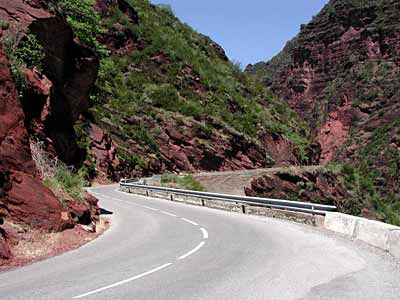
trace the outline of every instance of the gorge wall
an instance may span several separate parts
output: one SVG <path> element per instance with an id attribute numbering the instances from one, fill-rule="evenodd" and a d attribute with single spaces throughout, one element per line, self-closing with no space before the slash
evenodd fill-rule
<path id="1" fill-rule="evenodd" d="M 399 91 L 400 59 L 400 2 L 393 0 L 359 1 L 355 0 L 331 0 L 309 24 L 301 26 L 301 31 L 293 40 L 289 41 L 281 53 L 268 62 L 263 62 L 247 67 L 247 71 L 261 80 L 288 103 L 313 129 L 310 137 L 320 143 L 322 149 L 321 163 L 335 162 L 348 164 L 354 166 L 357 180 L 355 189 L 362 193 L 374 195 L 371 206 L 387 218 L 389 214 L 398 221 L 397 217 L 400 198 L 399 182 L 400 164 L 399 132 L 400 128 L 400 95 Z"/>
<path id="2" fill-rule="evenodd" d="M 0 0 L 0 15 L 1 23 L 0 36 L 2 43 L 0 50 L 0 182 L 0 222 L 3 226 L 0 230 L 0 265 L 3 259 L 9 259 L 13 257 L 12 249 L 14 244 L 18 243 L 20 228 L 45 232 L 55 232 L 74 227 L 76 223 L 85 223 L 97 220 L 98 212 L 97 201 L 87 195 L 84 204 L 78 204 L 73 198 L 66 202 L 58 197 L 47 187 L 43 184 L 31 151 L 30 140 L 39 140 L 44 143 L 44 148 L 53 158 L 59 157 L 67 163 L 78 162 L 83 156 L 77 144 L 73 124 L 81 112 L 88 108 L 88 92 L 97 76 L 98 62 L 97 55 L 74 41 L 72 30 L 63 18 L 56 16 L 41 8 L 37 1 L 8 1 Z M 43 48 L 44 53 L 43 70 L 26 66 L 16 66 L 14 62 L 9 60 L 9 55 L 19 43 L 24 43 L 28 37 L 27 32 L 36 36 Z M 79 217 L 88 212 L 89 221 Z M 21 76 L 23 85 L 17 79 L 16 74 Z"/>

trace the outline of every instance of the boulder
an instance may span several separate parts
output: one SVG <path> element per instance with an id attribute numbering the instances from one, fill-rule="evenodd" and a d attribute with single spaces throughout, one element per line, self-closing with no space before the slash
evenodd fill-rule
<path id="1" fill-rule="evenodd" d="M 24 224 L 28 225 L 32 228 L 38 229 L 46 232 L 59 231 L 69 228 L 73 228 L 74 224 L 71 218 L 65 218 L 65 212 L 67 212 L 58 198 L 38 179 L 29 174 L 24 173 L 17 171 L 12 171 L 11 175 L 12 187 L 8 193 L 7 204 L 8 213 L 7 220 L 19 224 Z"/>

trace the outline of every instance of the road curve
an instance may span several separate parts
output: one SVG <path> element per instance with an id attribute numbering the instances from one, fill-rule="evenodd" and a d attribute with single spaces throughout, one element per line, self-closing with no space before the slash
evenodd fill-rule
<path id="1" fill-rule="evenodd" d="M 131 299 L 146 300 L 169 299 L 180 300 L 209 299 L 216 300 L 233 299 L 237 300 L 274 299 L 294 300 L 299 299 L 367 299 L 398 300 L 400 293 L 400 270 L 398 262 L 386 254 L 360 243 L 353 242 L 318 229 L 284 221 L 238 214 L 125 194 L 117 191 L 116 185 L 95 188 L 91 190 L 100 200 L 102 208 L 112 213 L 112 227 L 100 238 L 74 251 L 28 266 L 6 272 L 0 273 L 0 298 L 16 300 L 23 299 Z"/>

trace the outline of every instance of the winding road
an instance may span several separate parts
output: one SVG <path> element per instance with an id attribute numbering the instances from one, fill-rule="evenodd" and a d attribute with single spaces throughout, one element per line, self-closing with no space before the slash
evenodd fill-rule
<path id="1" fill-rule="evenodd" d="M 182 300 L 206 299 L 217 300 L 245 300 L 350 299 L 359 300 L 363 299 L 398 300 L 400 296 L 400 264 L 387 254 L 360 243 L 351 241 L 322 230 L 284 221 L 239 214 L 131 195 L 117 191 L 117 185 L 94 188 L 90 189 L 100 200 L 102 208 L 111 212 L 112 226 L 108 231 L 96 240 L 78 249 L 47 260 L 0 274 L 0 299 L 24 300 L 45 299 L 126 299 L 149 300 L 165 299 Z"/>

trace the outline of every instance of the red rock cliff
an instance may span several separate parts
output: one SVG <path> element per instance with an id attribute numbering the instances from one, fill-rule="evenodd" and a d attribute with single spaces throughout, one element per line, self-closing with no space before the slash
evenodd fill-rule
<path id="1" fill-rule="evenodd" d="M 77 144 L 77 138 L 73 127 L 80 114 L 88 109 L 88 94 L 96 79 L 99 65 L 97 56 L 90 50 L 75 42 L 72 30 L 63 18 L 51 14 L 42 8 L 39 1 L 24 1 L 20 0 L 10 1 L 0 0 L 0 17 L 3 22 L 13 25 L 0 32 L 0 36 L 9 34 L 13 30 L 27 30 L 35 35 L 42 46 L 45 54 L 42 73 L 35 69 L 20 68 L 25 77 L 25 86 L 22 96 L 18 95 L 10 70 L 10 65 L 5 53 L 0 48 L 0 219 L 0 226 L 5 222 L 45 232 L 59 231 L 74 227 L 75 223 L 88 224 L 97 218 L 98 212 L 97 200 L 86 195 L 87 205 L 77 204 L 71 199 L 65 205 L 44 185 L 39 177 L 30 149 L 29 136 L 45 141 L 46 150 L 59 157 L 68 164 L 77 164 L 84 156 Z M 18 237 L 15 233 L 0 228 L 0 259 L 9 258 L 13 255 L 10 239 L 17 243 Z"/>
<path id="2" fill-rule="evenodd" d="M 262 63 L 248 67 L 247 71 L 260 76 L 273 91 L 284 99 L 315 129 L 314 133 L 322 147 L 322 162 L 330 161 L 341 152 L 342 147 L 356 136 L 360 136 L 360 143 L 368 143 L 368 138 L 365 132 L 369 132 L 371 127 L 367 125 L 373 118 L 376 128 L 391 123 L 400 114 L 398 93 L 400 56 L 400 4 L 398 0 L 372 1 L 355 1 L 331 0 L 320 13 L 307 25 L 302 25 L 300 34 L 287 45 L 280 54 L 267 63 Z"/>

